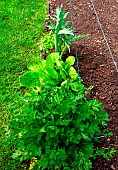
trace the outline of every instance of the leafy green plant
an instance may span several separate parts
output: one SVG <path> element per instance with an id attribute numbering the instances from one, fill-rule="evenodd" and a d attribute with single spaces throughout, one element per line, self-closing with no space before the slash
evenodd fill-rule
<path id="1" fill-rule="evenodd" d="M 97 155 L 101 155 L 105 158 L 108 159 L 109 157 L 113 157 L 113 156 L 116 152 L 116 151 L 113 147 L 112 150 L 109 146 L 108 149 L 107 148 L 106 152 L 104 148 L 99 148 L 101 149 L 96 150 Z"/>
<path id="2" fill-rule="evenodd" d="M 53 33 L 51 30 L 50 32 L 45 34 L 40 40 L 41 43 L 40 48 L 42 50 L 46 53 L 49 54 L 50 52 L 50 50 L 54 49 L 55 45 L 54 42 L 54 38 Z"/>
<path id="3" fill-rule="evenodd" d="M 104 131 L 101 131 L 99 125 L 106 126 L 107 121 L 109 120 L 108 115 L 103 109 L 102 103 L 96 100 L 89 100 L 85 97 L 85 93 L 88 89 L 83 86 L 82 82 L 78 79 L 78 75 L 73 66 L 75 59 L 72 55 L 68 57 L 64 63 L 61 59 L 61 56 L 57 53 L 53 53 L 47 56 L 46 60 L 40 59 L 39 64 L 32 66 L 29 71 L 25 73 L 20 77 L 20 81 L 22 85 L 26 87 L 32 89 L 25 94 L 23 100 L 20 101 L 19 105 L 23 107 L 23 109 L 15 110 L 13 106 L 11 118 L 6 133 L 6 139 L 5 144 L 16 149 L 12 157 L 13 158 L 22 162 L 24 160 L 32 160 L 30 168 L 38 169 L 42 170 L 47 168 L 48 169 L 52 169 L 77 170 L 75 169 L 84 170 L 88 170 L 92 168 L 91 158 L 95 157 L 98 155 L 106 155 L 110 156 L 116 151 L 112 150 L 108 150 L 109 154 L 103 152 L 103 149 L 98 151 L 94 150 L 94 142 L 99 142 L 99 135 L 104 135 Z"/>
<path id="4" fill-rule="evenodd" d="M 51 18 L 53 22 L 50 21 L 50 25 L 47 27 L 53 31 L 54 35 L 55 48 L 55 52 L 59 52 L 61 55 L 62 56 L 65 52 L 67 48 L 70 49 L 70 44 L 71 46 L 72 41 L 84 38 L 89 36 L 91 34 L 81 35 L 75 36 L 74 33 L 73 29 L 70 27 L 69 22 L 66 21 L 66 20 L 68 13 L 64 13 L 66 12 L 61 8 L 63 7 L 59 7 L 57 8 L 56 9 L 56 13 L 53 18 L 52 16 Z"/>

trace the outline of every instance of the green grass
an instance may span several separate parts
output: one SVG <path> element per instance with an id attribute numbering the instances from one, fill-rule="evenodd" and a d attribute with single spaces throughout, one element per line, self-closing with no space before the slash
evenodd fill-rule
<path id="1" fill-rule="evenodd" d="M 0 110 L 1 122 L 1 137 L 0 143 L 2 143 L 2 138 L 4 138 L 4 125 L 6 120 L 9 119 L 9 114 L 10 102 L 15 99 L 16 92 L 20 94 L 20 90 L 19 77 L 20 75 L 27 70 L 27 66 L 37 62 L 39 58 L 40 54 L 39 48 L 40 38 L 40 37 L 44 30 L 44 21 L 46 16 L 47 10 L 47 0 L 1 0 L 0 3 L 0 81 L 1 83 L 0 88 L 1 112 Z M 2 159 L 1 157 L 1 164 L 0 169 L 13 169 L 17 169 L 16 166 L 16 161 L 12 160 L 10 156 L 12 151 L 7 148 L 5 151 L 1 146 Z"/>

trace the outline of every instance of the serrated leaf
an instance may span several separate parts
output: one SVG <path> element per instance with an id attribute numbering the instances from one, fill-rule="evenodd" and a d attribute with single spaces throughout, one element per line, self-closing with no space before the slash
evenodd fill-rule
<path id="1" fill-rule="evenodd" d="M 81 35 L 75 36 L 71 39 L 72 41 L 85 38 L 91 35 L 89 34 L 84 34 L 86 35 Z"/>
<path id="2" fill-rule="evenodd" d="M 55 29 L 55 25 L 51 25 L 47 26 L 50 30 L 51 30 Z"/>
<path id="3" fill-rule="evenodd" d="M 56 18 L 59 18 L 60 14 L 62 9 L 59 7 L 57 7 L 56 10 Z"/>
<path id="4" fill-rule="evenodd" d="M 10 156 L 14 159 L 18 158 L 22 153 L 20 150 L 16 150 L 15 153 L 12 154 L 14 155 Z"/>
<path id="5" fill-rule="evenodd" d="M 111 158 L 116 152 L 117 152 L 114 148 L 110 148 L 110 153 L 109 154 Z"/>
<path id="6" fill-rule="evenodd" d="M 101 149 L 96 150 L 96 154 L 99 155 L 104 155 L 105 150 L 103 148 L 99 148 Z"/>
<path id="7" fill-rule="evenodd" d="M 65 12 L 64 18 L 66 19 L 68 14 L 70 13 L 68 11 L 66 14 Z"/>
<path id="8" fill-rule="evenodd" d="M 62 29 L 64 30 L 60 30 L 58 33 L 59 35 L 61 34 L 65 34 L 68 35 L 66 34 L 74 36 L 74 34 L 72 30 L 68 29 Z"/>

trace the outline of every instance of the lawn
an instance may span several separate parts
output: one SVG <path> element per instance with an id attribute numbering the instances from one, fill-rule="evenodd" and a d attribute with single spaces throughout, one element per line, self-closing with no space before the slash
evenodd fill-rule
<path id="1" fill-rule="evenodd" d="M 1 128 L 1 134 L 2 138 L 0 139 L 4 138 L 4 128 L 5 120 L 9 119 L 9 114 L 10 102 L 14 100 L 15 98 L 16 92 L 20 94 L 20 88 L 19 77 L 22 73 L 26 71 L 28 66 L 33 64 L 37 62 L 40 56 L 39 46 L 41 34 L 43 33 L 44 29 L 44 21 L 46 17 L 47 9 L 47 1 L 45 0 L 34 0 L 36 1 L 30 0 L 31 1 L 23 0 L 1 0 L 0 3 L 0 80 L 1 84 L 0 87 L 1 109 L 0 113 L 1 121 L 0 123 L 2 127 Z M 8 149 L 9 148 L 3 150 L 2 146 L 1 148 L 2 148 L 1 154 L 2 152 L 1 159 L 1 169 L 17 169 L 16 166 L 16 162 L 13 161 L 10 156 L 12 151 Z M 1 144 L 3 142 L 1 141 L 0 141 Z"/>

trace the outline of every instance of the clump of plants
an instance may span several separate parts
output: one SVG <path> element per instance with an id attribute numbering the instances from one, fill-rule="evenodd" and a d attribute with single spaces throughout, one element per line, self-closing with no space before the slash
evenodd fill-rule
<path id="1" fill-rule="evenodd" d="M 54 41 L 54 35 L 52 31 L 48 32 L 40 39 L 41 44 L 40 42 L 40 51 L 41 49 L 44 53 L 49 54 L 52 49 L 54 49 L 55 46 Z"/>
<path id="2" fill-rule="evenodd" d="M 65 53 L 67 48 L 68 48 L 70 52 L 70 45 L 71 45 L 73 41 L 77 40 L 90 36 L 90 34 L 80 35 L 76 36 L 74 33 L 74 32 L 73 28 L 72 28 L 67 20 L 68 13 L 65 12 L 62 8 L 63 7 L 58 7 L 57 9 L 56 7 L 56 12 L 54 16 L 52 18 L 50 15 L 51 20 L 49 20 L 50 25 L 47 25 L 50 31 L 41 39 L 42 47 L 45 53 L 49 54 L 49 50 L 54 49 L 55 47 L 55 52 L 58 52 L 61 56 L 62 57 L 64 53 Z"/>
<path id="3" fill-rule="evenodd" d="M 106 132 L 101 130 L 99 126 L 107 126 L 106 122 L 109 120 L 108 115 L 103 109 L 102 103 L 96 100 L 89 100 L 85 97 L 85 93 L 87 90 L 79 79 L 76 71 L 73 67 L 75 60 L 72 56 L 68 57 L 64 63 L 58 53 L 53 53 L 47 56 L 46 60 L 42 59 L 40 60 L 39 65 L 32 67 L 30 71 L 27 72 L 21 76 L 20 81 L 22 85 L 33 89 L 25 94 L 24 99 L 24 103 L 23 110 L 19 111 L 12 115 L 10 122 L 10 128 L 8 137 L 7 142 L 11 142 L 11 148 L 13 145 L 16 149 L 12 157 L 20 160 L 21 161 L 29 159 L 31 160 L 36 159 L 35 167 L 39 169 L 46 169 L 44 168 L 53 169 L 79 169 L 81 170 L 86 169 L 90 169 L 92 166 L 91 159 L 101 154 L 106 157 L 110 156 L 114 153 L 114 149 L 111 149 L 107 154 L 104 149 L 96 150 L 94 148 L 94 142 L 97 142 L 100 135 L 106 135 Z"/>
<path id="4" fill-rule="evenodd" d="M 20 84 L 30 89 L 25 94 L 20 102 L 22 109 L 17 110 L 13 110 L 9 122 L 6 135 L 7 136 L 6 143 L 10 148 L 15 148 L 15 151 L 11 158 L 13 158 L 20 161 L 31 160 L 30 167 L 29 169 L 37 169 L 41 170 L 46 169 L 62 170 L 60 169 L 69 170 L 88 170 L 92 168 L 92 164 L 91 160 L 96 158 L 97 155 L 101 155 L 106 158 L 110 157 L 115 153 L 115 149 L 108 148 L 108 150 L 102 149 L 104 148 L 95 149 L 94 143 L 99 142 L 99 138 L 101 135 L 107 137 L 113 134 L 105 128 L 106 125 L 109 120 L 108 115 L 103 109 L 102 103 L 95 99 L 93 100 L 88 100 L 85 96 L 85 92 L 90 89 L 83 86 L 81 79 L 78 79 L 78 74 L 72 65 L 75 63 L 75 59 L 73 56 L 69 56 L 66 61 L 62 61 L 62 56 L 60 51 L 49 54 L 45 60 L 41 58 L 38 64 L 30 67 L 29 70 L 20 77 Z M 101 130 L 100 126 L 104 128 L 104 130 Z"/>

